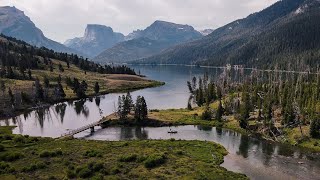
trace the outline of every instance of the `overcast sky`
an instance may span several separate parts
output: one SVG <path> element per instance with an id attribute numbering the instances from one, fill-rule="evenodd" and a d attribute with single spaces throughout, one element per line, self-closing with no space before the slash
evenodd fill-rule
<path id="1" fill-rule="evenodd" d="M 183 24 L 188 24 L 199 30 L 207 28 L 217 28 L 239 18 L 243 18 L 252 13 L 264 9 L 278 0 L 0 0 L 0 5 L 3 6 L 7 5 L 14 6 L 23 11 L 44 33 L 48 37 L 59 42 L 63 42 L 67 39 L 83 35 L 86 24 L 102 24 L 112 27 L 115 31 L 127 34 L 137 29 L 144 29 L 156 20 L 163 20 Z"/>

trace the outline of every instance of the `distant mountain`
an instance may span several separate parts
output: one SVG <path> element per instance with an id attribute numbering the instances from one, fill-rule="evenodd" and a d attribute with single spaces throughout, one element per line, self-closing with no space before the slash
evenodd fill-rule
<path id="1" fill-rule="evenodd" d="M 83 37 L 80 37 L 68 40 L 63 44 L 67 46 L 74 49 L 80 52 L 82 52 L 86 54 L 90 57 L 94 57 L 96 56 L 105 50 L 124 40 L 124 36 L 123 34 L 114 32 L 112 28 L 103 25 L 89 24 L 87 26 Z"/>
<path id="2" fill-rule="evenodd" d="M 320 35 L 319 31 L 320 27 L 320 0 L 281 0 L 262 11 L 251 15 L 246 18 L 237 20 L 222 27 L 214 31 L 210 34 L 199 40 L 178 45 L 168 49 L 157 55 L 137 61 L 137 63 L 150 63 L 195 64 L 210 65 L 241 64 L 250 67 L 266 67 L 277 66 L 281 68 L 295 67 L 299 67 L 303 68 L 305 64 L 311 66 L 314 64 L 320 64 Z"/>
<path id="3" fill-rule="evenodd" d="M 32 45 L 39 47 L 45 47 L 49 49 L 53 49 L 54 51 L 72 53 L 81 55 L 80 53 L 57 42 L 56 42 L 45 37 L 42 31 L 38 28 L 35 25 L 30 19 L 30 18 L 25 15 L 24 12 L 14 7 L 5 6 L 0 8 L 0 33 L 5 34 L 3 35 L 14 37 L 18 39 L 22 40 Z"/>
<path id="4" fill-rule="evenodd" d="M 128 41 L 122 42 L 98 55 L 94 60 L 100 62 L 127 62 L 138 59 L 150 56 L 156 54 L 169 47 L 177 44 L 201 38 L 203 36 L 192 27 L 188 25 L 183 25 L 162 21 L 156 21 L 144 30 L 140 30 L 136 31 L 128 36 L 127 39 L 131 39 Z"/>
<path id="5" fill-rule="evenodd" d="M 206 29 L 198 31 L 204 36 L 206 36 L 210 34 L 215 30 L 212 29 Z"/>

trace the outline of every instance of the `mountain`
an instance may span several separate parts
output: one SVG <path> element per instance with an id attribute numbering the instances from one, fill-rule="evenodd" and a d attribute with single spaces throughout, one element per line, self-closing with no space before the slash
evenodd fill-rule
<path id="1" fill-rule="evenodd" d="M 150 63 L 193 64 L 212 65 L 217 66 L 229 64 L 241 64 L 250 67 L 266 67 L 277 66 L 281 68 L 288 68 L 289 63 L 291 68 L 300 67 L 306 64 L 310 66 L 319 62 L 320 54 L 320 35 L 319 31 L 320 27 L 320 0 L 282 0 L 267 8 L 257 13 L 252 14 L 245 18 L 237 20 L 222 27 L 214 31 L 209 35 L 199 40 L 179 45 L 168 49 L 157 55 L 137 61 L 137 63 Z"/>
<path id="2" fill-rule="evenodd" d="M 162 21 L 156 21 L 144 30 L 139 30 L 132 33 L 127 37 L 128 41 L 122 42 L 111 48 L 106 50 L 93 59 L 98 62 L 127 62 L 138 59 L 150 56 L 156 54 L 169 47 L 180 43 L 189 41 L 201 38 L 203 36 L 191 26 L 187 25 L 183 25 Z"/>
<path id="3" fill-rule="evenodd" d="M 25 15 L 24 12 L 14 7 L 5 6 L 0 8 L 0 33 L 5 34 L 3 35 L 14 37 L 20 40 L 22 40 L 32 45 L 39 47 L 45 47 L 49 49 L 53 49 L 54 51 L 72 53 L 81 55 L 80 53 L 61 44 L 45 37 L 42 31 L 38 28 L 35 25 L 30 19 L 30 18 Z"/>
<path id="4" fill-rule="evenodd" d="M 206 36 L 210 34 L 215 30 L 212 29 L 206 29 L 198 31 L 204 36 Z"/>
<path id="5" fill-rule="evenodd" d="M 95 57 L 106 49 L 107 49 L 122 41 L 124 41 L 124 35 L 120 33 L 114 32 L 112 28 L 103 25 L 89 24 L 87 26 L 83 37 L 80 37 L 68 40 L 63 44 L 67 46 L 74 49 L 80 52 L 82 52 L 86 54 L 90 57 Z"/>

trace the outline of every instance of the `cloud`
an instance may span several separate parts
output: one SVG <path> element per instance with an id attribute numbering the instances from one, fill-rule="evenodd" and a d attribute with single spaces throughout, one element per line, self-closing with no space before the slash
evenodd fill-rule
<path id="1" fill-rule="evenodd" d="M 115 31 L 127 34 L 137 29 L 144 29 L 157 19 L 183 24 L 187 24 L 191 25 L 197 29 L 212 28 L 217 28 L 234 20 L 245 17 L 254 12 L 259 11 L 276 2 L 278 0 L 0 0 L 1 6 L 8 5 L 15 6 L 19 9 L 24 11 L 26 15 L 30 17 L 33 22 L 42 30 L 47 37 L 62 42 L 69 38 L 83 35 L 86 24 L 102 24 L 112 27 Z"/>

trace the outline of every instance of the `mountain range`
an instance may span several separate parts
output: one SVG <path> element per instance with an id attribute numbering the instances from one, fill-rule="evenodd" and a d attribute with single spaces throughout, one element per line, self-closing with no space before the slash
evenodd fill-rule
<path id="1" fill-rule="evenodd" d="M 102 25 L 92 24 L 88 24 L 85 30 L 84 36 L 83 37 L 79 37 L 72 39 L 68 40 L 63 44 L 66 46 L 86 54 L 91 58 L 95 57 L 96 56 L 105 50 L 124 40 L 125 36 L 124 35 L 120 33 L 114 32 L 112 28 Z"/>
<path id="2" fill-rule="evenodd" d="M 59 52 L 64 52 L 76 54 L 83 55 L 83 54 L 79 52 L 65 46 L 44 36 L 43 32 L 38 28 L 35 25 L 30 19 L 30 18 L 25 15 L 24 12 L 14 7 L 6 6 L 0 8 L 0 33 L 4 34 L 4 35 L 13 37 L 26 42 L 32 45 L 39 47 L 45 47 L 53 50 Z"/>
<path id="3" fill-rule="evenodd" d="M 281 68 L 287 68 L 302 67 L 307 64 L 308 65 L 319 64 L 320 52 L 320 35 L 319 31 L 320 27 L 320 0 L 282 0 L 259 12 L 252 14 L 245 18 L 237 20 L 215 30 L 210 34 L 198 40 L 191 42 L 185 43 L 169 48 L 154 56 L 136 61 L 134 63 L 148 63 L 157 64 L 161 63 L 174 64 L 189 64 L 212 65 L 217 66 L 229 64 L 241 64 L 250 67 L 266 67 L 277 66 Z"/>
<path id="4" fill-rule="evenodd" d="M 156 21 L 144 30 L 138 30 L 128 35 L 127 40 L 123 42 L 119 43 L 113 47 L 106 50 L 96 57 L 93 61 L 102 62 L 115 62 L 119 63 L 128 62 L 134 60 L 151 56 L 156 54 L 167 48 L 184 42 L 188 42 L 193 40 L 198 39 L 203 37 L 201 33 L 195 30 L 192 26 L 186 25 L 177 24 L 158 20 Z"/>

